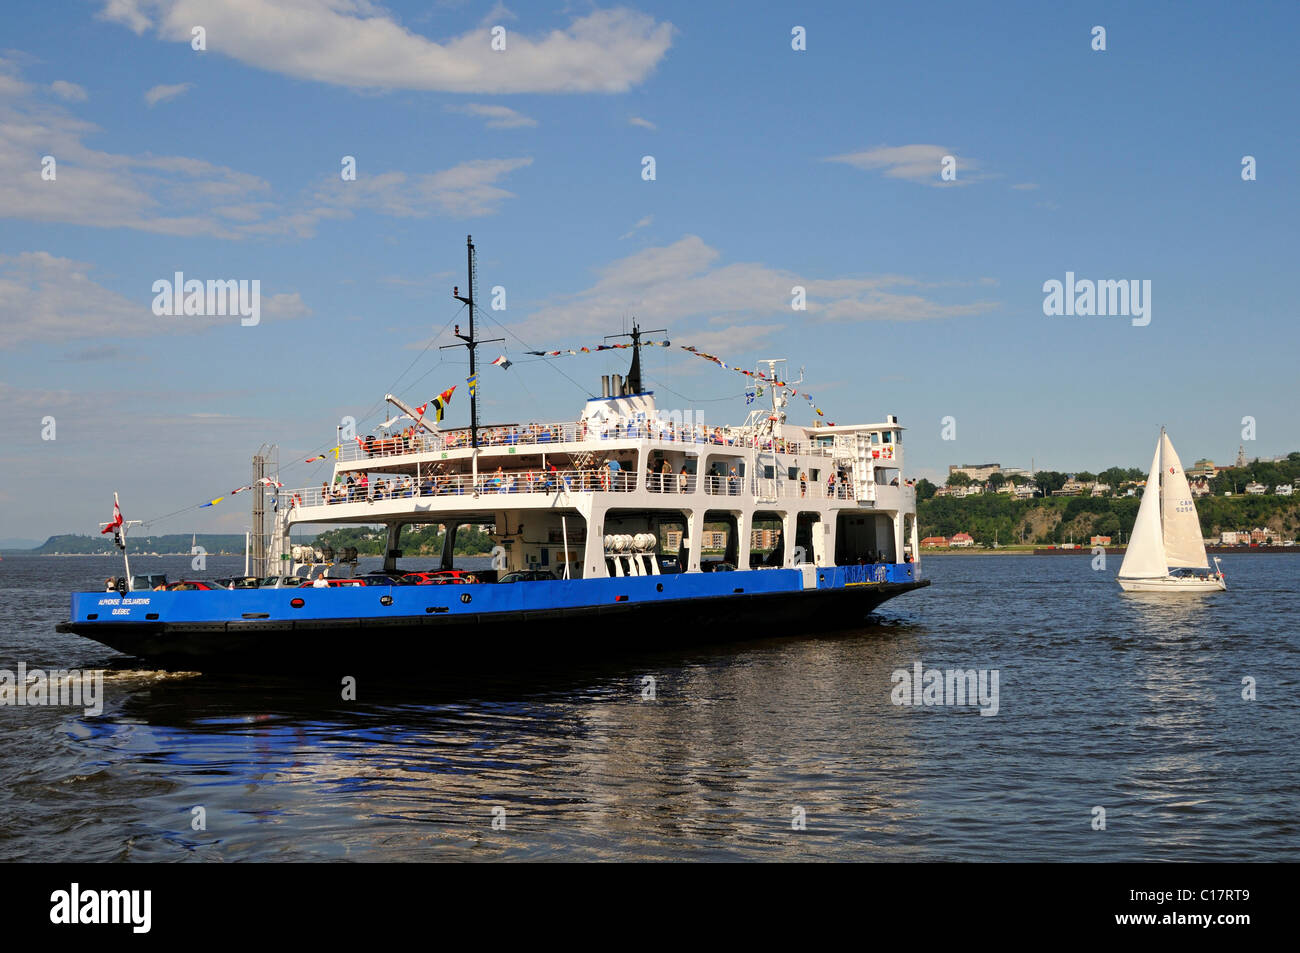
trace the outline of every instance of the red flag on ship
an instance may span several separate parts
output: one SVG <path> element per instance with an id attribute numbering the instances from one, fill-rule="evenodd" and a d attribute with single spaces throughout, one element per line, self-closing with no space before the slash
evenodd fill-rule
<path id="1" fill-rule="evenodd" d="M 115 495 L 113 520 L 106 525 L 101 531 L 101 535 L 113 532 L 123 525 L 123 518 L 121 513 L 119 504 Z"/>

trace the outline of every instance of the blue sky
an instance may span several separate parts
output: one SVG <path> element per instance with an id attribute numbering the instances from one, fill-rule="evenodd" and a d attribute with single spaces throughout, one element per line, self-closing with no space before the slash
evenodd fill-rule
<path id="1" fill-rule="evenodd" d="M 7 11 L 0 59 L 0 455 L 9 478 L 0 487 L 0 538 L 94 531 L 119 489 L 128 516 L 150 520 L 248 483 L 249 458 L 261 442 L 279 443 L 288 485 L 320 483 L 324 465 L 287 467 L 328 443 L 340 416 L 367 412 L 390 389 L 418 403 L 466 376 L 458 354 L 425 347 L 458 310 L 450 288 L 463 282 L 465 234 L 480 246 L 480 297 L 502 284 L 509 305 L 481 325 L 516 364 L 482 370 L 484 419 L 572 419 L 601 374 L 625 371 L 625 353 L 529 362 L 525 349 L 593 346 L 632 316 L 743 366 L 774 355 L 806 367 L 807 388 L 838 423 L 901 417 L 911 473 L 936 477 L 951 463 L 987 462 L 1068 470 L 1144 465 L 1162 423 L 1185 459 L 1233 457 L 1247 414 L 1258 422 L 1250 457 L 1300 449 L 1296 391 L 1297 106 L 1299 10 L 1283 3 L 779 5 L 645 3 L 624 7 L 242 0 L 69 0 Z M 695 409 L 717 424 L 744 418 L 739 378 L 679 351 L 650 350 L 646 370 L 663 408 Z M 153 316 L 151 285 L 179 270 L 188 277 L 261 280 L 263 320 Z M 1082 278 L 1151 280 L 1152 319 L 1044 316 L 1042 283 L 1070 271 Z M 240 531 L 248 517 L 241 501 L 151 524 L 151 532 Z M 957 157 L 957 182 L 939 181 L 940 156 Z M 790 310 L 793 284 L 807 287 L 808 311 Z M 340 180 L 342 156 L 357 157 L 357 181 Z M 943 417 L 957 418 L 957 441 L 939 439 Z M 1256 157 L 1258 180 L 1242 181 L 1242 156 Z M 505 26 L 506 51 L 490 50 L 492 26 Z M 791 50 L 793 26 L 806 27 L 807 50 Z M 42 156 L 56 158 L 56 180 L 40 179 Z M 1106 51 L 1091 49 L 1093 26 L 1106 27 Z M 461 387 L 448 420 L 468 420 Z M 191 49 L 192 26 L 204 26 L 207 50 Z M 655 157 L 656 180 L 642 180 L 642 156 Z M 41 440 L 44 417 L 56 418 L 56 440 Z"/>

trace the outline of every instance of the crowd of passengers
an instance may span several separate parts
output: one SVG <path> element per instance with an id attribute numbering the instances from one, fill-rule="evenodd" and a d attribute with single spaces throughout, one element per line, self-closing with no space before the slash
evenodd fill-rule
<path id="1" fill-rule="evenodd" d="M 562 488 L 569 492 L 619 491 L 626 492 L 635 489 L 632 472 L 611 458 L 602 465 L 573 470 L 560 470 L 552 463 L 548 468 L 506 472 L 500 465 L 494 472 L 480 473 L 476 483 L 470 474 L 446 474 L 439 468 L 417 477 L 408 476 L 372 479 L 367 471 L 348 473 L 332 485 L 327 480 L 321 483 L 321 500 L 327 504 L 363 502 L 467 493 L 552 493 Z M 684 465 L 677 470 L 666 460 L 648 464 L 645 486 L 652 493 L 688 493 L 694 490 L 693 476 Z M 735 464 L 725 467 L 715 462 L 706 475 L 706 489 L 714 495 L 741 495 L 743 480 Z M 853 486 L 846 470 L 839 468 L 829 471 L 824 483 L 826 498 L 853 498 Z M 810 482 L 806 471 L 799 471 L 800 496 L 808 496 Z M 889 485 L 900 485 L 896 476 Z M 905 485 L 912 486 L 915 481 L 908 479 Z"/>
<path id="2" fill-rule="evenodd" d="M 619 419 L 597 427 L 590 427 L 586 420 L 573 425 L 548 425 L 536 424 L 481 428 L 479 434 L 479 446 L 498 446 L 587 440 L 593 437 L 604 439 L 635 438 L 651 438 L 677 442 L 702 443 L 723 446 L 755 446 L 759 449 L 780 452 L 800 452 L 801 446 L 793 441 L 763 435 L 755 441 L 747 436 L 719 427 L 710 428 L 703 425 L 684 427 L 661 421 L 627 421 Z M 370 457 L 395 455 L 470 446 L 470 431 L 466 429 L 432 433 L 411 426 L 391 436 L 356 438 L 364 453 Z"/>
<path id="3" fill-rule="evenodd" d="M 491 473 L 480 473 L 476 483 L 470 474 L 447 474 L 437 470 L 421 475 L 418 480 L 411 476 L 372 479 L 367 472 L 349 473 L 332 486 L 326 481 L 321 484 L 321 498 L 326 503 L 374 502 L 380 500 L 462 494 L 469 492 L 488 493 L 550 493 L 562 488 L 570 492 L 629 491 L 633 489 L 630 471 L 622 470 L 617 461 L 608 461 L 603 466 L 561 471 L 552 464 L 548 468 L 506 472 L 501 466 Z"/>

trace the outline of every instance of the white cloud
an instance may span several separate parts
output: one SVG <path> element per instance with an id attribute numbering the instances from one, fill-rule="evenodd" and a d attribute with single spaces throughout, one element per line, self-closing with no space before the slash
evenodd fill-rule
<path id="1" fill-rule="evenodd" d="M 31 90 L 30 86 L 19 78 L 17 65 L 13 61 L 0 56 L 0 97 L 18 97 L 28 94 Z"/>
<path id="2" fill-rule="evenodd" d="M 672 44 L 673 25 L 627 9 L 597 10 L 572 20 L 567 27 L 532 36 L 510 27 L 505 51 L 493 51 L 488 23 L 440 43 L 410 31 L 370 0 L 106 0 L 100 15 L 142 34 L 151 26 L 163 40 L 190 43 L 192 26 L 202 23 L 211 39 L 209 50 L 259 68 L 302 79 L 355 88 L 432 90 L 468 93 L 549 93 L 622 92 L 647 79 Z"/>
<path id="3" fill-rule="evenodd" d="M 88 275 L 89 265 L 38 251 L 0 257 L 0 350 L 39 340 L 64 341 L 74 338 L 103 337 L 143 333 L 145 321 L 153 317 L 147 306 L 133 302 L 95 283 Z"/>
<path id="4" fill-rule="evenodd" d="M 312 313 L 312 309 L 303 302 L 300 293 L 294 292 L 271 295 L 261 302 L 261 315 L 285 320 L 306 317 Z"/>
<path id="5" fill-rule="evenodd" d="M 636 222 L 629 231 L 620 237 L 620 241 L 626 239 L 632 236 L 636 232 L 641 229 L 647 227 L 653 223 L 654 215 L 647 215 Z"/>
<path id="6" fill-rule="evenodd" d="M 187 82 L 176 84 L 163 84 L 152 87 L 144 94 L 145 101 L 151 108 L 159 103 L 181 96 L 191 88 L 193 84 Z"/>
<path id="7" fill-rule="evenodd" d="M 238 327 L 238 319 L 227 316 L 156 317 L 151 310 L 152 290 L 142 287 L 140 300 L 133 301 L 95 282 L 90 276 L 91 265 L 37 250 L 11 256 L 0 255 L 0 351 L 39 342 L 54 342 L 61 346 L 69 341 L 83 339 L 112 339 L 203 330 L 223 323 Z M 297 292 L 261 296 L 261 316 L 284 320 L 306 316 L 312 312 Z M 95 349 L 88 349 L 68 355 L 74 360 L 95 359 Z M 158 276 L 170 280 L 172 274 Z"/>
<path id="8" fill-rule="evenodd" d="M 628 119 L 629 124 L 650 130 L 652 131 L 657 130 L 657 126 L 648 120 L 638 116 L 633 116 Z"/>
<path id="9" fill-rule="evenodd" d="M 359 177 L 354 181 L 331 180 L 315 192 L 316 213 L 337 217 L 364 208 L 398 217 L 423 217 L 440 214 L 462 217 L 474 217 L 494 213 L 502 201 L 514 195 L 496 183 L 508 173 L 531 164 L 532 158 L 471 160 L 437 173 L 418 175 L 396 172 Z"/>
<path id="10" fill-rule="evenodd" d="M 67 81 L 57 80 L 50 84 L 50 90 L 65 101 L 74 102 L 83 102 L 88 99 L 88 95 L 84 87 Z"/>
<path id="11" fill-rule="evenodd" d="M 693 318 L 713 326 L 702 328 L 727 341 L 725 325 L 753 324 L 756 317 L 781 318 L 788 322 L 862 321 L 867 320 L 913 321 L 982 314 L 996 306 L 990 301 L 943 301 L 925 293 L 938 287 L 904 276 L 818 278 L 757 263 L 719 264 L 721 253 L 697 236 L 687 235 L 670 245 L 646 249 L 613 262 L 601 269 L 595 284 L 585 290 L 550 303 L 528 316 L 528 333 L 536 341 L 540 328 L 551 335 L 598 332 L 618 323 L 629 313 L 653 316 L 653 321 L 686 323 L 681 331 L 688 332 Z M 794 313 L 791 308 L 792 288 L 797 285 L 807 288 L 807 311 Z"/>
<path id="12" fill-rule="evenodd" d="M 269 183 L 257 176 L 186 156 L 127 155 L 90 149 L 84 142 L 100 130 L 69 112 L 65 107 L 20 95 L 0 101 L 0 218 L 136 229 L 161 234 L 235 239 L 266 235 L 310 237 L 323 220 L 349 218 L 364 210 L 402 217 L 440 215 L 470 217 L 494 213 L 512 194 L 499 183 L 513 171 L 531 163 L 531 158 L 471 160 L 433 174 L 412 175 L 400 172 L 361 175 L 351 183 L 324 172 L 318 181 L 295 195 L 274 197 Z M 52 155 L 57 163 L 53 181 L 42 179 L 41 156 Z M 0 59 L 0 79 L 10 76 L 15 86 L 31 91 Z"/>
<path id="13" fill-rule="evenodd" d="M 492 128 L 507 128 L 534 127 L 538 125 L 538 121 L 522 114 L 506 106 L 474 103 L 460 105 L 446 105 L 447 111 L 461 113 L 485 118 L 487 127 Z"/>
<path id="14" fill-rule="evenodd" d="M 961 157 L 952 149 L 938 145 L 912 144 L 898 147 L 883 146 L 860 152 L 828 157 L 822 161 L 842 163 L 867 171 L 883 171 L 884 176 L 938 187 L 968 184 L 985 176 L 973 175 L 980 167 L 975 160 Z M 940 176 L 942 159 L 946 156 L 953 156 L 956 161 L 957 178 L 952 181 L 943 181 Z"/>

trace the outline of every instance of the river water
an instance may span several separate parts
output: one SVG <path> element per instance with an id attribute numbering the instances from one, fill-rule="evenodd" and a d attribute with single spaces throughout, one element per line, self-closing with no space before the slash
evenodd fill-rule
<path id="1" fill-rule="evenodd" d="M 1082 556 L 943 556 L 923 560 L 932 588 L 898 597 L 854 632 L 755 632 L 743 642 L 471 680 L 390 660 L 392 679 L 359 681 L 357 701 L 343 701 L 340 684 L 314 676 L 233 678 L 155 671 L 85 639 L 56 634 L 72 589 L 97 589 L 121 564 L 103 557 L 6 557 L 0 564 L 0 668 L 105 669 L 105 704 L 97 717 L 69 708 L 0 706 L 0 860 L 201 860 L 749 859 L 756 860 L 1281 860 L 1300 848 L 1300 646 L 1296 618 L 1300 555 L 1225 556 L 1229 592 L 1194 598 L 1122 595 L 1112 579 L 1119 560 L 1099 572 Z M 997 672 L 997 707 L 894 704 L 894 672 L 924 668 Z M 189 577 L 189 557 L 136 558 L 132 569 Z M 242 559 L 208 557 L 210 577 L 242 570 Z"/>

